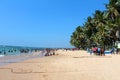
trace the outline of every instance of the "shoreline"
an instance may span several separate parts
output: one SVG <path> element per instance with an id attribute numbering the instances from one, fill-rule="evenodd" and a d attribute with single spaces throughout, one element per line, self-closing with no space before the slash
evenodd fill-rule
<path id="1" fill-rule="evenodd" d="M 20 54 L 22 55 L 18 55 L 6 56 L 0 57 L 0 66 L 8 65 L 8 64 L 20 62 L 27 60 L 31 60 L 30 59 L 44 57 L 45 56 L 45 52 L 43 51 L 39 51 L 39 52 L 25 53 Z"/>

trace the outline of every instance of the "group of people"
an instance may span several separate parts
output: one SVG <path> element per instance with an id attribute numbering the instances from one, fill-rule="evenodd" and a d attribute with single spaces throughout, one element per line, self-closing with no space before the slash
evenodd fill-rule
<path id="1" fill-rule="evenodd" d="M 45 57 L 46 56 L 50 56 L 55 55 L 55 50 L 53 49 L 46 49 Z"/>
<path id="2" fill-rule="evenodd" d="M 119 52 L 118 48 L 113 47 L 111 50 L 111 53 L 114 54 L 118 54 L 118 50 Z"/>
<path id="3" fill-rule="evenodd" d="M 90 52 L 90 55 L 94 54 L 102 56 L 106 55 L 105 54 L 105 49 L 101 47 L 93 47 L 89 49 L 88 48 L 88 52 Z M 114 53 L 118 54 L 118 49 L 113 47 L 109 52 L 109 53 L 114 54 L 116 54 Z"/>
<path id="4" fill-rule="evenodd" d="M 101 55 L 99 56 L 105 55 L 104 50 L 105 52 L 104 48 L 100 47 L 92 47 L 90 50 L 90 55 L 92 55 L 92 53 L 93 53 L 97 55 Z"/>

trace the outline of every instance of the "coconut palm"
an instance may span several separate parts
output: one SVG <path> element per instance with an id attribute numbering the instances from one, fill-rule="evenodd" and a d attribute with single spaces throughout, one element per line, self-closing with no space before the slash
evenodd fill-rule
<path id="1" fill-rule="evenodd" d="M 86 41 L 84 32 L 84 28 L 80 26 L 79 25 L 73 33 L 71 37 L 71 42 L 70 40 L 71 45 L 73 45 L 78 48 L 82 47 L 83 49 L 85 47 L 85 43 Z"/>
<path id="2" fill-rule="evenodd" d="M 108 2 L 110 3 L 106 5 L 106 9 L 108 9 L 104 11 L 96 10 L 92 17 L 90 15 L 87 19 L 84 25 L 82 26 L 77 27 L 75 31 L 73 33 L 71 37 L 71 44 L 77 47 L 81 47 L 79 46 L 83 47 L 88 45 L 90 48 L 90 44 L 95 44 L 99 45 L 100 43 L 105 49 L 105 46 L 110 46 L 117 41 L 120 40 L 120 35 L 119 37 L 120 33 L 120 0 L 111 0 Z"/>
<path id="3" fill-rule="evenodd" d="M 70 41 L 71 45 L 75 46 L 75 47 L 79 48 L 80 44 L 78 39 L 77 38 L 77 34 L 78 33 L 74 32 L 73 33 L 71 36 L 71 40 Z"/>
<path id="4" fill-rule="evenodd" d="M 120 39 L 119 35 L 120 33 L 119 34 L 120 30 L 120 21 L 119 23 L 120 19 L 120 0 L 110 0 L 109 4 L 106 5 L 107 10 L 106 11 L 106 18 L 108 18 L 108 20 L 110 23 L 109 22 L 109 26 L 111 29 L 111 35 L 113 38 L 114 44 L 117 40 L 118 42 L 118 39 Z"/>
<path id="5" fill-rule="evenodd" d="M 84 27 L 86 28 L 85 31 L 86 36 L 87 40 L 87 44 L 89 48 L 90 47 L 94 44 L 95 44 L 93 37 L 97 32 L 96 26 L 95 25 L 94 20 L 90 15 L 87 19 L 87 22 L 85 22 Z"/>
<path id="6" fill-rule="evenodd" d="M 111 44 L 112 40 L 112 39 L 110 35 L 110 32 L 111 28 L 107 25 L 109 24 L 107 18 L 105 18 L 105 12 L 104 12 L 97 10 L 96 9 L 94 16 L 93 14 L 94 18 L 94 22 L 96 26 L 97 30 L 97 32 L 95 36 L 92 38 L 94 38 L 94 42 L 95 40 L 97 44 L 100 45 L 105 49 L 106 44 L 107 45 L 111 45 L 112 43 Z"/>
<path id="7" fill-rule="evenodd" d="M 113 22 L 115 18 L 119 16 L 120 16 L 119 10 L 120 6 L 119 8 L 120 4 L 119 3 L 120 1 L 118 0 L 110 0 L 109 4 L 106 4 L 107 12 L 106 17 L 107 17 L 113 20 Z"/>

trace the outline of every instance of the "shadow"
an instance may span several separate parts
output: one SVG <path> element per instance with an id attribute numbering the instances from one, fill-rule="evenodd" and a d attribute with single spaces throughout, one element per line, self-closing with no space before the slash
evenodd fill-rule
<path id="1" fill-rule="evenodd" d="M 80 57 L 72 57 L 75 58 L 112 58 L 112 56 L 82 56 Z"/>

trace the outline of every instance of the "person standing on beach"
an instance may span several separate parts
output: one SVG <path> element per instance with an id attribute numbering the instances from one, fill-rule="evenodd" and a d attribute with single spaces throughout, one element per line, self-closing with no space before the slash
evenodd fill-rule
<path id="1" fill-rule="evenodd" d="M 102 48 L 101 47 L 100 56 L 104 55 L 105 57 L 104 48 Z"/>
<path id="2" fill-rule="evenodd" d="M 90 51 L 90 55 L 92 55 L 93 52 L 91 47 Z"/>
<path id="3" fill-rule="evenodd" d="M 99 46 L 97 50 L 98 50 L 98 55 L 100 55 L 101 48 Z"/>

